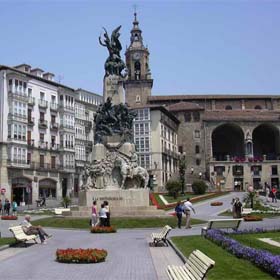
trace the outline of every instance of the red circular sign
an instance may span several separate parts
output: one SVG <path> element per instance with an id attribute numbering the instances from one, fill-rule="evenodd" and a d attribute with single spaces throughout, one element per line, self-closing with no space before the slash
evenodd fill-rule
<path id="1" fill-rule="evenodd" d="M 1 192 L 3 195 L 6 191 L 6 189 L 5 188 L 1 188 Z"/>

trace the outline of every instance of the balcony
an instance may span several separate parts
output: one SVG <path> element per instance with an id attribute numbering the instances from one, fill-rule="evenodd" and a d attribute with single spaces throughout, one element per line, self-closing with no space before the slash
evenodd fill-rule
<path id="1" fill-rule="evenodd" d="M 27 123 L 27 116 L 22 114 L 14 113 L 15 114 L 9 113 L 8 116 L 8 120 L 15 121 L 17 121 Z"/>
<path id="2" fill-rule="evenodd" d="M 48 102 L 47 101 L 42 99 L 38 99 L 38 105 L 41 109 L 42 108 L 46 109 L 48 106 Z"/>
<path id="3" fill-rule="evenodd" d="M 24 168 L 29 168 L 30 166 L 30 165 L 25 158 L 24 160 L 21 159 L 8 159 L 7 162 L 8 167 Z"/>
<path id="4" fill-rule="evenodd" d="M 59 164 L 55 163 L 51 163 L 50 165 L 50 163 L 38 162 L 31 162 L 30 167 L 31 165 L 31 168 L 36 170 L 43 171 L 56 171 L 60 168 Z"/>
<path id="5" fill-rule="evenodd" d="M 50 127 L 51 130 L 56 130 L 57 131 L 59 127 L 59 124 L 57 123 L 51 122 Z"/>
<path id="6" fill-rule="evenodd" d="M 9 98 L 19 100 L 24 102 L 28 102 L 28 96 L 24 90 L 18 90 L 14 87 L 15 88 L 9 88 L 8 96 Z"/>
<path id="7" fill-rule="evenodd" d="M 55 111 L 59 110 L 58 109 L 58 104 L 56 103 L 50 103 L 50 110 Z"/>
<path id="8" fill-rule="evenodd" d="M 71 125 L 64 124 L 60 124 L 60 129 L 75 130 L 75 127 Z"/>
<path id="9" fill-rule="evenodd" d="M 38 124 L 39 128 L 46 129 L 48 125 L 48 124 L 47 120 L 43 120 L 39 119 L 39 123 Z"/>
<path id="10" fill-rule="evenodd" d="M 83 160 L 78 160 L 76 159 L 75 161 L 76 167 L 84 167 L 85 166 L 85 162 L 87 161 Z"/>
<path id="11" fill-rule="evenodd" d="M 30 126 L 34 126 L 35 122 L 34 117 L 28 117 L 28 125 Z"/>
<path id="12" fill-rule="evenodd" d="M 74 165 L 64 164 L 65 165 L 60 165 L 59 168 L 60 171 L 64 172 L 68 172 L 70 173 L 75 172 L 75 167 Z"/>
<path id="13" fill-rule="evenodd" d="M 59 149 L 59 144 L 51 143 L 50 145 L 50 149 L 53 151 L 58 151 Z"/>
<path id="14" fill-rule="evenodd" d="M 28 98 L 28 105 L 33 106 L 35 105 L 35 98 L 30 96 Z"/>
<path id="15" fill-rule="evenodd" d="M 67 105 L 69 104 L 59 103 L 59 110 L 62 111 L 71 111 L 75 112 L 75 106 L 73 105 L 74 106 Z"/>
<path id="16" fill-rule="evenodd" d="M 34 147 L 35 146 L 34 142 L 35 144 L 34 139 L 28 139 L 27 142 L 28 147 Z"/>
<path id="17" fill-rule="evenodd" d="M 41 149 L 48 149 L 48 142 L 39 141 L 38 144 L 38 148 Z"/>

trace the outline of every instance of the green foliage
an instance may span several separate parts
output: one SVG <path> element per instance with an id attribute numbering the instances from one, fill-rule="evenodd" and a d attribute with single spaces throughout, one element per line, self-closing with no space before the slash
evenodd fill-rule
<path id="1" fill-rule="evenodd" d="M 174 197 L 175 200 L 177 198 L 182 185 L 181 186 L 181 182 L 177 180 L 169 180 L 166 184 L 166 188 L 168 192 L 169 195 Z"/>
<path id="2" fill-rule="evenodd" d="M 207 186 L 205 182 L 201 180 L 197 180 L 199 181 L 194 181 L 192 185 L 192 189 L 195 194 L 204 194 L 206 192 L 207 188 Z"/>
<path id="3" fill-rule="evenodd" d="M 61 202 L 62 206 L 66 208 L 68 208 L 68 207 L 71 203 L 71 198 L 67 196 L 63 197 L 63 198 Z"/>

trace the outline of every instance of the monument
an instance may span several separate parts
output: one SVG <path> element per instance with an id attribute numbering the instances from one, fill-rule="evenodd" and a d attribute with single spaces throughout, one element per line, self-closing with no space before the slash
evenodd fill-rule
<path id="1" fill-rule="evenodd" d="M 126 78 L 126 67 L 120 55 L 122 47 L 119 39 L 121 26 L 118 26 L 112 33 L 110 38 L 105 28 L 103 38 L 99 37 L 99 43 L 107 48 L 109 55 L 105 63 L 105 74 L 103 84 L 103 91 L 104 103 L 99 106 L 94 120 L 95 126 L 94 143 L 92 155 L 93 160 L 90 164 L 86 165 L 84 170 L 82 190 L 79 195 L 79 204 L 81 209 L 85 212 L 89 211 L 93 200 L 102 201 L 107 200 L 111 206 L 112 214 L 122 213 L 125 215 L 130 213 L 155 212 L 155 209 L 149 206 L 149 189 L 147 188 L 149 177 L 147 170 L 138 165 L 138 160 L 133 141 L 133 120 L 136 115 L 133 111 L 129 110 L 124 99 L 123 84 Z"/>

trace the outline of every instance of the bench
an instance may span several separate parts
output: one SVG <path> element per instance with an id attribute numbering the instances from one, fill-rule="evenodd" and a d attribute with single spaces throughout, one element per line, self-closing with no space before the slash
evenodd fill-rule
<path id="1" fill-rule="evenodd" d="M 253 211 L 253 209 L 251 208 L 243 208 L 242 211 L 242 215 L 247 215 L 252 213 Z"/>
<path id="2" fill-rule="evenodd" d="M 166 225 L 161 231 L 162 232 L 156 233 L 152 233 L 151 236 L 152 240 L 154 245 L 157 246 L 158 243 L 163 242 L 168 246 L 167 240 L 167 236 L 169 232 L 172 228 L 170 226 Z"/>
<path id="3" fill-rule="evenodd" d="M 57 215 L 62 215 L 64 211 L 65 212 L 70 212 L 70 208 L 55 208 L 54 210 L 54 214 Z"/>
<path id="4" fill-rule="evenodd" d="M 205 235 L 208 229 L 230 229 L 237 230 L 240 224 L 243 219 L 217 219 L 215 220 L 209 220 L 207 226 L 202 228 L 201 231 L 201 235 Z"/>
<path id="5" fill-rule="evenodd" d="M 167 268 L 167 273 L 169 277 L 170 280 L 196 280 L 205 279 L 205 277 L 208 271 L 215 265 L 215 261 L 210 258 L 200 251 L 198 250 L 194 250 L 190 255 L 185 264 L 181 266 L 169 265 Z"/>
<path id="6" fill-rule="evenodd" d="M 16 240 L 20 242 L 24 242 L 26 245 L 26 242 L 30 240 L 34 240 L 35 243 L 37 243 L 36 239 L 37 237 L 37 235 L 27 235 L 23 230 L 22 226 L 13 226 L 15 227 L 10 227 L 9 229 L 13 234 Z"/>

